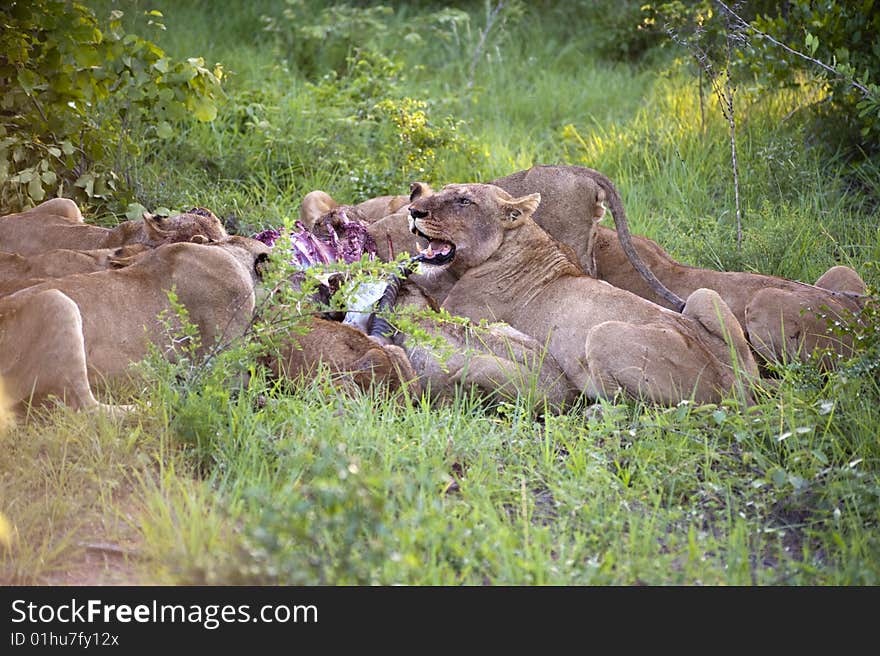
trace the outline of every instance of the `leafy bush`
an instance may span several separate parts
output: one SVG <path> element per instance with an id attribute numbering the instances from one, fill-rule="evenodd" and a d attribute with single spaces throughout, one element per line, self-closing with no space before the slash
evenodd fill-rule
<path id="1" fill-rule="evenodd" d="M 880 30 L 880 8 L 873 2 L 851 3 L 835 0 L 819 4 L 808 0 L 790 0 L 784 3 L 760 1 L 747 3 L 723 2 L 716 0 L 674 0 L 642 6 L 643 20 L 639 30 L 632 30 L 624 42 L 637 41 L 640 31 L 666 32 L 705 67 L 728 71 L 741 82 L 804 87 L 812 90 L 813 102 L 806 107 L 818 121 L 816 133 L 835 150 L 838 144 L 874 152 L 880 145 L 880 49 L 876 44 L 876 36 Z"/>
<path id="2" fill-rule="evenodd" d="M 385 35 L 388 31 L 386 18 L 394 12 L 391 8 L 384 6 L 361 8 L 343 4 L 320 8 L 300 0 L 287 0 L 287 5 L 281 18 L 270 16 L 263 16 L 264 29 L 275 36 L 280 53 L 307 79 L 316 79 L 330 71 L 342 73 L 353 49 Z"/>
<path id="3" fill-rule="evenodd" d="M 395 20 L 395 9 L 384 5 L 361 7 L 343 3 L 326 6 L 326 3 L 303 0 L 286 0 L 287 6 L 280 17 L 263 15 L 264 30 L 273 35 L 279 55 L 284 58 L 307 79 L 316 80 L 328 74 L 344 75 L 355 51 L 376 50 L 392 55 L 404 48 L 411 48 L 427 41 L 450 42 L 449 32 L 467 24 L 470 18 L 464 11 L 447 8 L 434 12 L 416 15 L 405 21 Z"/>
<path id="4" fill-rule="evenodd" d="M 875 151 L 880 147 L 880 50 L 877 39 L 880 32 L 880 5 L 872 1 L 857 3 L 832 0 L 820 4 L 806 0 L 790 0 L 777 8 L 775 17 L 768 14 L 756 17 L 752 25 L 779 41 L 835 69 L 840 74 L 835 74 L 815 62 L 810 62 L 787 51 L 765 38 L 753 39 L 754 49 L 749 61 L 753 69 L 785 85 L 808 85 L 820 90 L 815 109 L 824 129 L 833 128 L 839 138 Z"/>
<path id="5" fill-rule="evenodd" d="M 173 62 L 155 43 L 124 31 L 121 11 L 113 10 L 107 21 L 99 21 L 91 9 L 63 0 L 32 0 L 7 3 L 0 7 L 0 79 L 4 91 L 0 97 L 0 209 L 11 211 L 38 203 L 50 195 L 69 195 L 85 201 L 105 201 L 123 189 L 125 159 L 142 154 L 146 141 L 171 137 L 177 124 L 191 116 L 205 122 L 213 120 L 217 112 L 216 102 L 221 92 L 222 67 L 207 68 L 201 57 Z M 162 29 L 160 11 L 145 12 L 148 24 Z"/>
<path id="6" fill-rule="evenodd" d="M 347 172 L 353 198 L 366 198 L 391 193 L 403 193 L 411 182 L 418 180 L 432 182 L 439 173 L 437 166 L 455 154 L 474 165 L 479 155 L 460 131 L 464 123 L 448 115 L 438 120 L 432 117 L 430 103 L 408 97 L 402 92 L 403 81 L 402 64 L 380 53 L 367 49 L 359 50 L 350 58 L 344 74 L 329 73 L 312 87 L 327 117 L 327 128 L 333 131 L 333 138 L 326 141 L 332 147 L 325 156 L 333 159 L 340 170 Z M 346 129 L 341 134 L 336 128 L 343 124 Z"/>
<path id="7" fill-rule="evenodd" d="M 299 474 L 282 489 L 267 495 L 264 491 L 254 491 L 249 500 L 260 512 L 246 529 L 242 544 L 246 556 L 238 574 L 247 584 L 326 585 L 359 585 L 375 583 L 387 555 L 388 528 L 385 524 L 385 503 L 382 480 L 362 471 L 358 458 L 346 453 L 344 444 L 321 442 L 308 444 L 310 448 L 287 459 L 290 470 Z"/>

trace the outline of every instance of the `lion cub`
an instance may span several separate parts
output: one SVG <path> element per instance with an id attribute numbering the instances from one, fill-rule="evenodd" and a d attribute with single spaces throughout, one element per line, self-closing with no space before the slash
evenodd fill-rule
<path id="1" fill-rule="evenodd" d="M 442 306 L 451 313 L 477 320 L 502 321 L 547 345 L 572 385 L 591 398 L 605 398 L 623 390 L 629 396 L 671 405 L 688 398 L 700 402 L 718 402 L 725 394 L 742 389 L 741 381 L 757 376 L 757 366 L 738 322 L 717 292 L 700 288 L 688 296 L 682 315 L 586 275 L 571 260 L 566 251 L 531 219 L 541 200 L 538 193 L 515 198 L 494 184 L 454 184 L 434 194 L 413 199 L 409 209 L 411 230 L 419 238 L 424 266 L 443 268 L 456 279 Z"/>

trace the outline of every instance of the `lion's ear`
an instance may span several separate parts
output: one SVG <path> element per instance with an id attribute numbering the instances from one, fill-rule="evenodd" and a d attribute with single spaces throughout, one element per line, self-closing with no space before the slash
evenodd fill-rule
<path id="1" fill-rule="evenodd" d="M 499 198 L 503 213 L 503 223 L 506 228 L 511 228 L 516 227 L 523 223 L 526 219 L 531 218 L 540 203 L 541 197 L 539 193 L 534 193 L 523 197 L 506 200 Z"/>
<path id="2" fill-rule="evenodd" d="M 161 241 L 172 235 L 173 231 L 163 229 L 161 225 L 163 218 L 144 211 L 143 220 L 145 230 L 149 239 L 155 241 Z"/>
<path id="3" fill-rule="evenodd" d="M 601 221 L 605 214 L 607 209 L 605 205 L 606 195 L 605 191 L 601 187 L 597 189 L 596 198 L 596 204 L 594 210 L 594 214 L 593 221 Z"/>
<path id="4" fill-rule="evenodd" d="M 254 270 L 257 278 L 261 280 L 270 267 L 271 263 L 270 256 L 266 253 L 260 253 L 255 257 Z"/>
<path id="5" fill-rule="evenodd" d="M 198 244 L 207 244 L 211 241 L 204 235 L 200 234 L 196 234 L 190 238 L 190 242 Z"/>
<path id="6" fill-rule="evenodd" d="M 114 255 L 109 257 L 110 268 L 115 269 L 124 268 L 134 263 L 139 258 L 135 255 L 123 256 Z"/>
<path id="7" fill-rule="evenodd" d="M 417 181 L 410 184 L 410 194 L 409 199 L 411 203 L 421 197 L 431 195 L 433 192 L 430 186 L 424 182 Z"/>

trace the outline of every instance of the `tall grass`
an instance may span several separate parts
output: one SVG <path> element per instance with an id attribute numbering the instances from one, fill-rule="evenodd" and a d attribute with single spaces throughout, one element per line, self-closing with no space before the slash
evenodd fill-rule
<path id="1" fill-rule="evenodd" d="M 524 401 L 486 402 L 464 390 L 450 403 L 402 405 L 382 392 L 344 393 L 326 374 L 284 391 L 256 374 L 243 386 L 234 385 L 223 368 L 194 382 L 165 375 L 145 384 L 143 409 L 120 425 L 62 413 L 11 431 L 4 439 L 1 511 L 17 525 L 18 542 L 0 561 L 7 581 L 46 582 L 81 556 L 84 525 L 119 515 L 136 535 L 129 564 L 139 581 L 171 583 L 432 584 L 876 584 L 880 578 L 880 442 L 876 344 L 859 361 L 830 376 L 809 365 L 779 366 L 775 384 L 756 393 L 756 403 L 660 408 L 620 400 L 580 406 L 563 415 L 535 414 Z M 537 163 L 579 163 L 604 171 L 620 188 L 634 231 L 654 238 L 678 258 L 694 265 L 758 271 L 811 281 L 836 262 L 855 266 L 875 288 L 880 250 L 876 223 L 877 171 L 865 165 L 854 180 L 841 163 L 822 154 L 794 109 L 803 99 L 785 91 L 740 94 L 739 150 L 745 213 L 743 252 L 736 251 L 727 127 L 711 101 L 702 120 L 695 80 L 661 57 L 637 66 L 603 61 L 592 47 L 589 17 L 550 9 L 509 19 L 489 32 L 469 86 L 471 66 L 487 14 L 482 3 L 465 3 L 471 17 L 440 38 L 405 41 L 413 23 L 438 8 L 397 3 L 383 35 L 354 41 L 351 53 L 370 62 L 328 78 L 304 76 L 260 18 L 284 19 L 282 2 L 223 3 L 192 1 L 112 3 L 130 12 L 160 8 L 167 26 L 159 41 L 171 54 L 221 61 L 228 74 L 225 104 L 212 124 L 181 125 L 174 136 L 131 165 L 139 200 L 148 207 L 209 206 L 240 234 L 295 219 L 303 194 L 320 187 L 346 203 L 371 193 L 401 193 L 418 165 L 430 184 L 491 179 Z M 425 102 L 424 150 L 410 169 L 411 142 L 374 107 L 384 99 L 405 110 L 405 99 Z M 136 503 L 115 504 L 120 485 Z"/>

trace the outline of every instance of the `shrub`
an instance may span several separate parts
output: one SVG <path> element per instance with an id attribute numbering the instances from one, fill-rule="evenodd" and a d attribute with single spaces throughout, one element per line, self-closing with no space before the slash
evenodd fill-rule
<path id="1" fill-rule="evenodd" d="M 821 4 L 804 0 L 791 0 L 776 8 L 776 15 L 765 14 L 754 18 L 754 27 L 795 49 L 836 70 L 836 75 L 817 63 L 806 61 L 764 38 L 752 40 L 754 47 L 749 62 L 754 70 L 784 85 L 812 86 L 819 91 L 817 101 L 812 107 L 820 121 L 823 134 L 830 134 L 835 142 L 847 142 L 858 147 L 876 152 L 880 144 L 880 49 L 876 38 L 880 30 L 880 7 L 873 2 L 852 3 L 839 0 L 830 0 Z"/>
<path id="2" fill-rule="evenodd" d="M 820 4 L 806 0 L 790 0 L 784 3 L 773 3 L 762 0 L 748 3 L 711 0 L 674 0 L 670 2 L 643 5 L 642 29 L 661 30 L 689 49 L 694 57 L 719 69 L 725 68 L 740 82 L 802 87 L 810 90 L 813 101 L 803 107 L 817 122 L 815 133 L 834 151 L 840 146 L 875 153 L 880 145 L 880 87 L 877 82 L 880 71 L 880 51 L 875 40 L 880 27 L 880 12 L 873 1 L 857 4 L 834 0 Z"/>
<path id="3" fill-rule="evenodd" d="M 0 7 L 0 85 L 4 90 L 0 99 L 0 210 L 13 211 L 41 202 L 48 195 L 68 195 L 84 201 L 102 202 L 123 189 L 125 161 L 144 150 L 143 136 L 154 140 L 173 136 L 176 124 L 192 116 L 201 121 L 213 121 L 217 111 L 215 103 L 221 91 L 222 67 L 207 68 L 201 57 L 173 62 L 155 43 L 124 31 L 121 11 L 115 10 L 102 23 L 89 8 L 62 0 L 30 0 L 7 3 Z M 146 12 L 147 24 L 161 28 L 159 11 Z"/>

